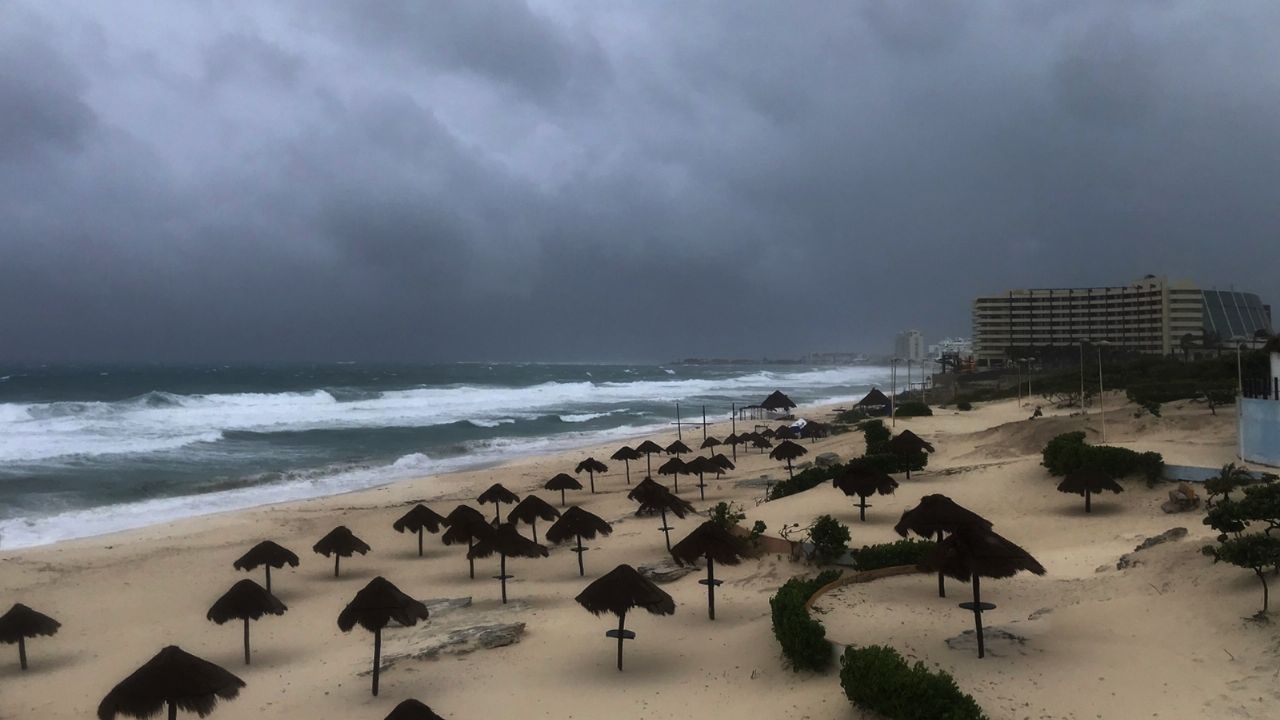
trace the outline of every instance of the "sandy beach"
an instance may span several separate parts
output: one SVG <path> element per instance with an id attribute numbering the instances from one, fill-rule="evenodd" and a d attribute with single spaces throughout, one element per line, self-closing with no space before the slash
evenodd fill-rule
<path id="1" fill-rule="evenodd" d="M 0 719 L 89 718 L 112 686 L 167 644 L 176 644 L 237 674 L 248 684 L 237 699 L 218 705 L 214 718 L 381 718 L 405 698 L 418 698 L 446 718 L 857 718 L 835 675 L 796 674 L 785 666 L 770 628 L 768 599 L 788 577 L 814 569 L 784 556 L 768 555 L 721 569 L 716 621 L 709 621 L 698 573 L 663 586 L 677 603 L 674 616 L 630 615 L 625 673 L 616 671 L 609 619 L 592 617 L 572 600 L 589 582 L 620 563 L 651 564 L 666 558 L 657 519 L 634 517 L 621 462 L 596 479 L 597 493 L 571 492 L 568 499 L 614 523 L 613 536 L 589 542 L 584 579 L 567 547 L 552 547 L 550 558 L 508 562 L 510 605 L 500 605 L 496 558 L 477 561 L 476 580 L 468 580 L 465 550 L 427 535 L 425 557 L 418 558 L 415 538 L 392 531 L 392 522 L 417 501 L 443 514 L 498 481 L 522 496 L 589 455 L 607 459 L 618 443 L 317 500 L 259 508 L 0 554 L 0 604 L 25 603 L 63 622 L 58 635 L 29 642 L 30 671 L 20 672 L 14 647 L 0 646 Z M 1260 608 L 1260 587 L 1251 572 L 1211 563 L 1198 549 L 1212 536 L 1199 513 L 1167 515 L 1159 507 L 1169 488 L 1128 479 L 1123 494 L 1100 497 L 1087 517 L 1077 496 L 1060 494 L 1038 459 L 1045 440 L 1084 426 L 1097 442 L 1097 414 L 1083 418 L 1053 411 L 1034 421 L 1012 400 L 897 422 L 936 444 L 929 466 L 888 497 L 876 497 L 863 524 L 849 499 L 827 485 L 768 504 L 757 504 L 764 489 L 736 484 L 744 479 L 785 477 L 786 469 L 763 454 L 739 450 L 737 470 L 709 483 L 705 503 L 683 477 L 681 494 L 701 511 L 722 500 L 737 502 L 772 530 L 828 512 L 851 526 L 854 546 L 897 539 L 891 525 L 924 494 L 943 493 L 994 521 L 996 530 L 1029 550 L 1049 573 L 984 583 L 984 599 L 997 604 L 985 622 L 1025 638 L 1021 643 L 993 642 L 986 660 L 945 643 L 971 626 L 971 615 L 958 609 L 964 587 L 942 600 L 928 576 L 910 575 L 842 588 L 822 597 L 814 607 L 835 643 L 893 645 L 907 657 L 949 671 L 993 718 L 1273 717 L 1280 698 L 1276 674 L 1280 630 L 1245 619 Z M 527 623 L 525 634 L 514 646 L 397 662 L 382 674 L 380 696 L 369 693 L 370 633 L 337 629 L 337 614 L 362 586 L 379 574 L 421 600 L 472 597 L 472 606 L 441 614 L 422 627 L 386 631 L 384 653 L 402 652 L 437 628 L 512 621 Z M 1109 442 L 1163 453 L 1168 462 L 1216 467 L 1234 460 L 1235 426 L 1230 408 L 1213 417 L 1202 404 L 1170 404 L 1161 418 L 1138 417 L 1114 395 L 1106 418 Z M 233 571 L 232 561 L 261 539 L 273 539 L 300 555 L 301 567 L 273 572 L 273 591 L 290 609 L 253 624 L 253 665 L 243 666 L 239 624 L 219 626 L 204 619 L 209 606 L 237 580 L 262 574 Z M 311 552 L 312 543 L 341 523 L 373 546 L 369 555 L 344 559 L 342 577 L 334 579 L 332 561 Z M 1117 571 L 1115 562 L 1144 539 L 1175 527 L 1187 527 L 1188 537 L 1142 552 L 1140 565 Z M 805 443 L 811 454 L 832 451 L 847 459 L 864 451 L 861 432 Z M 674 520 L 673 543 L 701 520 Z M 797 414 L 820 420 L 829 409 L 800 408 Z M 644 476 L 644 460 L 631 463 L 632 483 Z M 558 507 L 558 493 L 537 492 Z"/>

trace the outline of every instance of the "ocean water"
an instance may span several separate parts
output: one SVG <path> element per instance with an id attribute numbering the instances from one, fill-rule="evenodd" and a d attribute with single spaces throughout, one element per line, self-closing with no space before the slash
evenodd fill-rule
<path id="1" fill-rule="evenodd" d="M 700 419 L 703 404 L 709 421 L 729 418 L 731 403 L 755 404 L 777 388 L 803 404 L 855 400 L 873 385 L 886 385 L 888 368 L 868 367 L 504 364 L 381 365 L 345 364 L 303 365 L 114 366 L 0 367 L 0 549 L 24 547 L 122 530 L 196 515 L 332 494 L 514 458 L 673 429 L 677 401 L 684 421 Z"/>

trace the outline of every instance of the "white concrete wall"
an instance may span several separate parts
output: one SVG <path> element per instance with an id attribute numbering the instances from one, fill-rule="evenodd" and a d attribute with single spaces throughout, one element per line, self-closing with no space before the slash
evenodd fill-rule
<path id="1" fill-rule="evenodd" d="M 1280 400 L 1240 398 L 1239 417 L 1240 452 L 1245 461 L 1280 467 Z"/>

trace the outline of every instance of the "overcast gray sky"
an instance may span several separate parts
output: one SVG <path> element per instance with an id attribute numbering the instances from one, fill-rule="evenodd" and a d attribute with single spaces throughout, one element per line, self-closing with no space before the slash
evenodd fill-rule
<path id="1" fill-rule="evenodd" d="M 416 2 L 0 1 L 0 360 L 352 359 L 667 359 L 692 355 L 786 356 L 813 350 L 889 351 L 896 330 L 919 326 L 927 338 L 969 333 L 972 296 L 1016 287 L 1123 284 L 1151 272 L 1258 292 L 1274 303 L 1280 255 L 1280 3 L 1267 1 L 893 2 Z"/>

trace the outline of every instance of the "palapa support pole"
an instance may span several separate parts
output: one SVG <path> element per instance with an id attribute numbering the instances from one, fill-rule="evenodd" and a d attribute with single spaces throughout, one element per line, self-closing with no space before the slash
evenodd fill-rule
<path id="1" fill-rule="evenodd" d="M 578 562 L 580 573 L 580 577 L 585 576 L 585 572 L 583 558 L 583 554 L 586 550 L 582 545 L 582 536 L 580 535 L 576 535 L 577 545 L 573 550 L 577 555 Z"/>
<path id="2" fill-rule="evenodd" d="M 168 716 L 169 720 L 177 720 L 177 707 L 174 701 L 170 700 L 168 703 Z"/>
<path id="3" fill-rule="evenodd" d="M 645 453 L 646 461 L 646 475 L 651 477 L 652 473 L 651 464 L 651 455 L 650 451 Z"/>
<path id="4" fill-rule="evenodd" d="M 700 495 L 700 500 L 705 502 L 705 489 L 706 485 L 702 473 L 699 473 L 699 482 L 698 486 Z"/>
<path id="5" fill-rule="evenodd" d="M 374 654 L 372 676 L 372 693 L 375 697 L 378 695 L 379 681 L 380 657 L 381 641 L 381 628 L 375 629 Z"/>
<path id="6" fill-rule="evenodd" d="M 682 430 L 680 414 L 678 401 L 675 405 L 676 410 L 677 422 L 678 439 L 682 441 Z"/>
<path id="7" fill-rule="evenodd" d="M 671 546 L 669 536 L 669 531 L 671 529 L 667 524 L 665 513 L 665 508 L 661 508 L 660 511 L 662 523 L 660 530 L 664 532 L 664 536 L 666 541 L 666 548 L 669 553 L 671 549 Z"/>
<path id="8" fill-rule="evenodd" d="M 938 576 L 938 589 L 940 598 L 946 598 L 945 585 L 945 574 L 939 569 Z M 940 529 L 937 534 L 937 542 L 941 543 L 944 537 L 944 532 Z"/>
<path id="9" fill-rule="evenodd" d="M 858 505 L 860 513 L 860 520 L 865 523 L 865 511 L 868 506 L 865 496 L 859 496 L 860 500 Z"/>
<path id="10" fill-rule="evenodd" d="M 468 537 L 468 549 L 469 571 L 470 579 L 474 580 L 475 577 L 474 572 L 474 559 L 471 555 L 471 551 L 473 548 L 473 539 Z"/>
<path id="11" fill-rule="evenodd" d="M 25 648 L 25 637 L 19 635 L 18 644 L 20 663 L 20 668 L 24 671 L 28 669 L 27 658 Z"/>
<path id="12" fill-rule="evenodd" d="M 244 660 L 246 665 L 251 665 L 250 650 L 250 620 L 247 616 L 244 620 Z"/>
<path id="13" fill-rule="evenodd" d="M 500 573 L 497 579 L 500 579 L 501 587 L 501 600 L 502 604 L 507 604 L 506 581 L 509 577 L 514 577 L 509 575 L 505 571 L 505 554 L 499 552 L 500 558 Z"/>
<path id="14" fill-rule="evenodd" d="M 266 589 L 269 594 L 271 591 L 271 568 L 270 564 L 265 564 L 266 574 Z"/>
<path id="15" fill-rule="evenodd" d="M 562 507 L 565 507 L 566 503 L 565 496 L 565 490 L 561 488 L 560 493 L 561 491 Z"/>
<path id="16" fill-rule="evenodd" d="M 334 576 L 335 578 L 339 577 L 339 571 L 340 555 L 335 551 L 335 557 Z"/>
<path id="17" fill-rule="evenodd" d="M 985 658 L 985 649 L 982 619 L 982 613 L 987 610 L 991 610 L 997 608 L 994 604 L 982 602 L 980 598 L 980 577 L 976 572 L 972 574 L 973 594 L 974 601 L 970 602 L 960 603 L 959 607 L 970 610 L 974 613 L 975 627 L 978 649 L 978 658 Z"/>
<path id="18" fill-rule="evenodd" d="M 530 522 L 531 527 L 532 537 L 535 543 L 537 542 L 536 523 L 536 517 L 533 517 Z"/>
<path id="19" fill-rule="evenodd" d="M 624 457 L 624 463 L 626 478 L 626 483 L 629 487 L 630 484 L 629 467 L 629 459 Z"/>
<path id="20" fill-rule="evenodd" d="M 594 471 L 589 469 L 590 492 L 594 495 L 596 491 L 594 485 Z"/>
<path id="21" fill-rule="evenodd" d="M 1085 502 L 1085 513 L 1091 513 L 1091 493 L 1087 487 L 1084 494 Z"/>
<path id="22" fill-rule="evenodd" d="M 706 428 L 707 425 L 706 420 L 706 416 L 705 405 L 703 405 L 701 409 L 702 409 L 702 430 L 703 440 L 705 441 L 707 437 L 707 433 Z"/>
<path id="23" fill-rule="evenodd" d="M 420 526 L 418 533 L 418 553 L 421 558 L 424 554 L 423 545 L 423 540 L 424 528 Z"/>
<path id="24" fill-rule="evenodd" d="M 626 612 L 624 609 L 619 615 L 619 627 L 615 630 L 612 629 L 605 632 L 607 637 L 616 637 L 618 642 L 617 669 L 622 672 L 623 643 L 626 639 L 635 639 L 635 632 L 625 630 L 625 616 Z"/>
<path id="25" fill-rule="evenodd" d="M 707 586 L 708 590 L 708 608 L 710 620 L 715 620 L 715 611 L 714 590 L 716 586 L 721 585 L 723 581 L 715 579 L 714 574 L 714 559 L 708 555 L 706 556 L 707 564 L 707 578 L 697 581 Z"/>
<path id="26" fill-rule="evenodd" d="M 500 513 L 501 503 L 495 499 L 494 503 L 495 513 L 495 518 L 494 522 L 495 526 L 500 525 L 501 523 Z"/>

